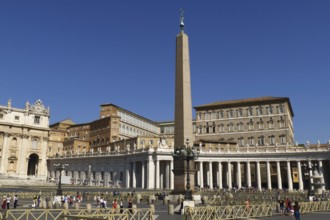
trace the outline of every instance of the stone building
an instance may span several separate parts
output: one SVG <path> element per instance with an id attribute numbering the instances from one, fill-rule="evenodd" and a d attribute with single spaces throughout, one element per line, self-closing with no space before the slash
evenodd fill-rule
<path id="1" fill-rule="evenodd" d="M 47 156 L 50 157 L 57 155 L 62 155 L 63 153 L 64 145 L 64 141 L 68 136 L 68 128 L 76 124 L 70 119 L 67 119 L 50 125 L 49 140 L 48 147 Z"/>
<path id="2" fill-rule="evenodd" d="M 258 98 L 250 98 L 246 99 L 217 102 L 194 107 L 196 111 L 196 139 L 226 141 L 235 141 L 241 146 L 257 146 L 294 145 L 294 140 L 293 117 L 294 116 L 291 104 L 289 98 L 285 97 L 262 97 Z"/>
<path id="3" fill-rule="evenodd" d="M 46 179 L 47 173 L 46 161 L 49 136 L 49 108 L 45 108 L 41 100 L 37 100 L 35 103 L 31 105 L 27 102 L 24 109 L 16 108 L 12 107 L 12 102 L 10 99 L 7 106 L 0 106 L 0 175 L 26 178 L 27 177 L 34 177 L 40 179 Z"/>

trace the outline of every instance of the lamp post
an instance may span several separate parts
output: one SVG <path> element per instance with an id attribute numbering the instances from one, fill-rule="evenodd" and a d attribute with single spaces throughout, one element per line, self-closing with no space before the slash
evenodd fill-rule
<path id="1" fill-rule="evenodd" d="M 57 169 L 60 173 L 59 178 L 57 191 L 56 195 L 60 196 L 64 194 L 62 192 L 61 183 L 62 171 L 65 170 L 66 170 L 66 168 L 70 165 L 68 164 L 63 164 L 62 162 L 62 158 L 59 163 L 55 164 L 54 165 L 56 171 Z"/>
<path id="2" fill-rule="evenodd" d="M 187 138 L 186 145 L 182 146 L 177 146 L 172 153 L 173 158 L 176 159 L 181 160 L 185 160 L 187 163 L 187 167 L 186 165 L 187 170 L 186 185 L 185 200 L 192 200 L 192 192 L 190 188 L 190 161 L 193 160 L 197 159 L 200 153 L 200 151 L 198 148 L 197 150 L 193 147 L 189 146 L 189 141 Z"/>

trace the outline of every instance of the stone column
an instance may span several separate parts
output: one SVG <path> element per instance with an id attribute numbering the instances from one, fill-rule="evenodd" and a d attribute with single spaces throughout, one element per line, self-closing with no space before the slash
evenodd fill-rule
<path id="1" fill-rule="evenodd" d="M 126 188 L 130 188 L 130 167 L 131 163 L 129 162 L 127 162 L 126 165 L 126 179 L 125 177 L 126 184 Z"/>
<path id="2" fill-rule="evenodd" d="M 171 188 L 169 187 L 170 183 L 170 174 L 169 161 L 166 161 L 165 174 L 165 182 L 166 180 L 165 188 L 167 189 Z"/>
<path id="3" fill-rule="evenodd" d="M 173 167 L 174 169 L 173 158 L 170 162 L 170 189 L 172 189 L 173 191 L 174 187 L 174 178 Z"/>
<path id="4" fill-rule="evenodd" d="M 231 163 L 229 160 L 227 164 L 228 174 L 228 189 L 232 189 L 232 174 Z"/>
<path id="5" fill-rule="evenodd" d="M 145 161 L 142 161 L 141 170 L 141 188 L 144 189 L 145 187 Z"/>
<path id="6" fill-rule="evenodd" d="M 204 182 L 203 177 L 204 179 L 203 174 L 203 163 L 201 160 L 200 165 L 200 188 L 204 188 Z"/>
<path id="7" fill-rule="evenodd" d="M 324 184 L 325 183 L 324 174 L 324 169 L 322 160 L 319 160 L 318 162 L 319 170 L 321 177 L 321 183 Z M 323 190 L 325 190 L 325 185 L 324 185 L 320 188 Z"/>
<path id="8" fill-rule="evenodd" d="M 213 189 L 213 168 L 212 170 L 213 166 L 212 168 L 212 162 L 209 162 L 209 182 L 210 180 L 209 185 L 210 189 Z"/>
<path id="9" fill-rule="evenodd" d="M 270 166 L 270 162 L 268 161 L 266 162 L 267 176 L 267 183 L 268 189 L 272 189 L 271 176 Z"/>
<path id="10" fill-rule="evenodd" d="M 241 189 L 242 188 L 241 173 L 241 167 L 240 162 L 237 162 L 237 176 L 236 180 L 237 178 L 237 183 L 238 189 Z"/>
<path id="11" fill-rule="evenodd" d="M 248 160 L 246 164 L 247 166 L 247 185 L 249 189 L 251 186 L 251 170 L 250 163 Z"/>
<path id="12" fill-rule="evenodd" d="M 132 175 L 132 187 L 135 188 L 136 188 L 136 162 L 133 162 Z"/>
<path id="13" fill-rule="evenodd" d="M 278 185 L 278 189 L 282 189 L 282 181 L 281 174 L 280 165 L 280 161 L 278 161 L 276 162 L 277 166 L 277 175 Z"/>
<path id="14" fill-rule="evenodd" d="M 218 162 L 218 183 L 219 189 L 222 189 L 223 187 L 223 183 L 222 170 L 222 166 L 221 162 Z"/>
<path id="15" fill-rule="evenodd" d="M 156 179 L 156 183 L 155 188 L 158 189 L 160 188 L 160 162 L 157 158 L 155 162 L 156 167 L 155 165 L 156 173 L 155 177 Z"/>
<path id="16" fill-rule="evenodd" d="M 257 186 L 259 191 L 261 191 L 261 177 L 260 162 L 258 161 L 256 162 L 257 170 Z"/>
<path id="17" fill-rule="evenodd" d="M 303 178 L 302 178 L 303 176 L 301 168 L 301 162 L 299 161 L 297 161 L 298 174 L 299 182 L 299 190 L 302 190 L 300 191 L 304 190 Z"/>
<path id="18" fill-rule="evenodd" d="M 292 191 L 293 189 L 293 185 L 291 171 L 291 166 L 290 161 L 287 161 L 287 173 L 288 183 L 288 187 L 289 191 Z"/>
<path id="19" fill-rule="evenodd" d="M 147 167 L 147 189 L 154 189 L 155 187 L 155 169 L 154 162 L 152 156 L 153 155 L 149 155 Z M 173 185 L 174 187 L 174 184 Z"/>
<path id="20" fill-rule="evenodd" d="M 105 172 L 104 175 L 104 185 L 105 187 L 109 187 L 109 181 L 110 173 L 109 172 Z"/>

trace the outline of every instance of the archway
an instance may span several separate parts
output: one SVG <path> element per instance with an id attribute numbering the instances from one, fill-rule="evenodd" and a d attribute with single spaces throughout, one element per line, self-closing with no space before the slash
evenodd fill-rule
<path id="1" fill-rule="evenodd" d="M 27 175 L 30 176 L 36 176 L 36 175 L 38 171 L 38 166 L 39 156 L 36 154 L 31 154 L 29 157 L 28 166 Z"/>

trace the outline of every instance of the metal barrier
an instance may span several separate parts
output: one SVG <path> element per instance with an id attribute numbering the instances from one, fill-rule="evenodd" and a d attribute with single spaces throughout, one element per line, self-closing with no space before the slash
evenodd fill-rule
<path id="1" fill-rule="evenodd" d="M 41 219 L 46 220 L 69 219 L 83 219 L 79 217 L 87 217 L 84 219 L 95 219 L 97 218 L 123 220 L 154 220 L 153 211 L 150 209 L 146 209 L 135 208 L 131 209 L 123 209 L 121 214 L 119 210 L 109 209 L 76 209 L 78 210 L 72 209 L 31 209 L 27 210 L 25 209 L 8 209 L 1 219 L 10 220 L 21 220 L 25 219 L 32 220 L 39 220 Z"/>
<path id="2" fill-rule="evenodd" d="M 213 207 L 209 206 L 203 207 L 194 207 L 196 208 L 189 207 L 185 207 L 185 213 L 184 220 L 195 220 L 200 219 L 207 220 L 230 219 L 237 219 L 253 217 L 273 216 L 272 205 L 252 205 L 248 207 L 244 206 L 225 206 Z"/>
<path id="3" fill-rule="evenodd" d="M 203 219 L 207 220 L 228 219 L 239 219 L 255 217 L 260 217 L 271 216 L 277 214 L 277 206 L 275 202 L 271 204 L 252 205 L 248 206 L 244 205 L 226 206 L 214 206 L 192 207 L 185 207 L 185 211 L 184 220 L 192 220 Z M 326 211 L 330 210 L 330 201 L 318 201 L 316 202 L 304 202 L 300 203 L 300 213 L 318 212 L 322 211 Z"/>

